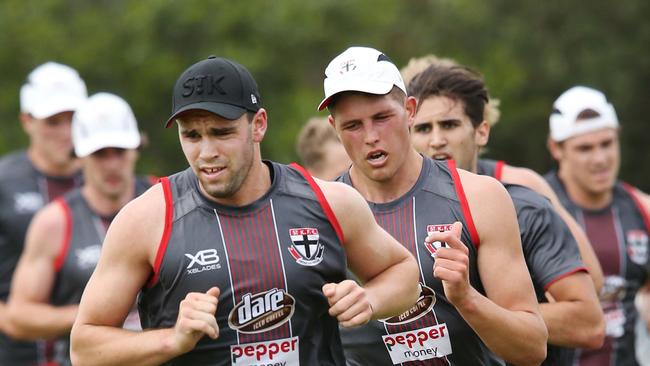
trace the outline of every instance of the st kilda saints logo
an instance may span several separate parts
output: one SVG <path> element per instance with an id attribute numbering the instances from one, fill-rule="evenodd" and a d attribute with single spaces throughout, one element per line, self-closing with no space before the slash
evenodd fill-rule
<path id="1" fill-rule="evenodd" d="M 231 329 L 244 333 L 258 333 L 270 330 L 278 327 L 290 320 L 294 312 L 295 304 L 295 299 L 290 295 L 281 289 L 275 288 L 267 291 L 255 294 L 248 293 L 242 296 L 241 301 L 235 305 L 228 317 L 228 323 Z"/>
<path id="2" fill-rule="evenodd" d="M 307 266 L 314 266 L 320 263 L 323 258 L 324 246 L 319 241 L 319 236 L 318 229 L 314 228 L 293 228 L 288 231 L 293 244 L 288 249 L 290 253 L 297 263 Z"/>
<path id="3" fill-rule="evenodd" d="M 441 232 L 450 231 L 454 225 L 451 224 L 439 224 L 435 225 L 427 225 L 427 236 L 435 232 Z M 424 244 L 425 247 L 432 257 L 436 258 L 435 257 L 437 250 L 443 247 L 448 246 L 443 242 L 437 241 L 430 243 L 425 241 Z"/>
<path id="4" fill-rule="evenodd" d="M 639 265 L 643 265 L 647 262 L 649 253 L 649 240 L 647 235 L 645 231 L 641 230 L 630 230 L 626 233 L 627 251 L 628 255 L 631 261 Z"/>

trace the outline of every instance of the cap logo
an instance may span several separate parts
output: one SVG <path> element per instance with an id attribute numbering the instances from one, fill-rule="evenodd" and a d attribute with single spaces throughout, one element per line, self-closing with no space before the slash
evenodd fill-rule
<path id="1" fill-rule="evenodd" d="M 344 74 L 351 71 L 355 70 L 357 67 L 353 58 L 352 60 L 348 60 L 342 63 L 340 67 L 340 74 Z"/>
<path id="2" fill-rule="evenodd" d="M 184 91 L 181 95 L 186 98 L 191 96 L 194 94 L 200 95 L 207 94 L 213 94 L 216 92 L 223 95 L 227 94 L 220 84 L 224 80 L 225 76 L 221 76 L 216 78 L 212 75 L 200 75 L 189 78 L 184 81 L 183 86 Z"/>
<path id="3" fill-rule="evenodd" d="M 257 97 L 256 99 L 255 95 L 251 94 L 250 97 L 251 97 L 251 101 L 253 104 L 257 104 Z"/>

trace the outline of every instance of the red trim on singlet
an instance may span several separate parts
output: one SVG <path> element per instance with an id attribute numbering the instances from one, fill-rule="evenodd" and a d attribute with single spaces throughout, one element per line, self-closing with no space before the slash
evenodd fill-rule
<path id="1" fill-rule="evenodd" d="M 172 195 L 168 177 L 164 177 L 159 180 L 163 188 L 165 203 L 165 220 L 163 233 L 156 256 L 153 269 L 153 275 L 147 285 L 148 288 L 154 285 L 158 279 L 159 272 L 162 261 L 167 248 L 171 232 L 173 216 L 173 208 Z"/>
<path id="2" fill-rule="evenodd" d="M 299 171 L 308 182 L 312 188 L 316 195 L 326 215 L 334 229 L 339 240 L 342 245 L 344 242 L 344 236 L 341 228 L 338 221 L 322 191 L 311 175 L 301 166 L 295 162 L 290 164 L 290 166 Z"/>
<path id="3" fill-rule="evenodd" d="M 494 176 L 498 181 L 502 181 L 502 177 L 503 169 L 505 165 L 505 162 L 502 160 L 500 160 L 496 162 L 495 169 L 495 176 Z"/>
<path id="4" fill-rule="evenodd" d="M 476 248 L 478 248 L 480 244 L 480 238 L 476 229 L 465 193 L 456 167 L 455 161 L 452 159 L 446 161 L 454 182 L 454 186 L 460 203 L 462 212 L 465 219 L 465 223 L 468 231 L 473 242 Z"/>
<path id="5" fill-rule="evenodd" d="M 579 272 L 584 272 L 589 273 L 588 269 L 586 267 L 582 266 L 573 269 L 556 277 L 543 287 L 546 292 L 550 286 L 558 281 L 563 279 L 569 276 Z"/>
<path id="6" fill-rule="evenodd" d="M 56 258 L 54 262 L 54 268 L 56 272 L 60 271 L 63 265 L 69 249 L 71 239 L 72 231 L 72 217 L 69 205 L 67 203 L 63 198 L 59 197 L 54 202 L 58 203 L 62 208 L 64 213 L 63 217 L 65 222 L 64 236 L 59 253 Z"/>
<path id="7" fill-rule="evenodd" d="M 644 224 L 648 233 L 650 233 L 650 215 L 643 204 L 638 196 L 634 187 L 627 183 L 621 182 L 623 187 L 630 195 L 633 201 L 639 210 L 641 214 Z"/>

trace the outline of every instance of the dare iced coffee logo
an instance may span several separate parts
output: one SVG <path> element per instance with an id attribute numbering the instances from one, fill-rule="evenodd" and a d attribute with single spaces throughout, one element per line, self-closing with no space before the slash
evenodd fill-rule
<path id="1" fill-rule="evenodd" d="M 241 300 L 233 309 L 230 313 L 228 318 L 229 326 L 233 329 L 243 333 L 258 333 L 273 329 L 283 324 L 289 320 L 293 314 L 295 305 L 295 299 L 290 295 L 279 289 L 273 289 L 265 292 L 254 294 L 249 293 L 242 296 Z"/>
<path id="2" fill-rule="evenodd" d="M 427 314 L 432 309 L 436 302 L 435 294 L 434 290 L 424 285 L 420 284 L 421 291 L 418 299 L 413 306 L 404 312 L 390 318 L 382 320 L 383 323 L 394 325 L 402 324 L 411 322 Z"/>

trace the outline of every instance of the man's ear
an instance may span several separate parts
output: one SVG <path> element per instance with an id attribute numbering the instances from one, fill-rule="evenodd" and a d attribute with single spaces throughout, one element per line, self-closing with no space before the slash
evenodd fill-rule
<path id="1" fill-rule="evenodd" d="M 408 123 L 409 131 L 413 125 L 415 120 L 415 116 L 417 112 L 417 100 L 412 96 L 408 96 L 405 101 L 405 109 L 407 113 Z"/>
<path id="2" fill-rule="evenodd" d="M 260 108 L 255 114 L 251 122 L 252 128 L 252 135 L 253 141 L 257 143 L 261 143 L 265 135 L 267 128 L 267 113 L 264 108 Z"/>
<path id="3" fill-rule="evenodd" d="M 33 123 L 33 119 L 34 119 L 31 115 L 27 113 L 22 112 L 19 114 L 19 118 L 23 129 L 29 136 L 31 129 L 31 127 Z"/>
<path id="4" fill-rule="evenodd" d="M 481 148 L 485 147 L 487 144 L 489 140 L 489 136 L 491 128 L 490 124 L 486 121 L 484 119 L 475 129 L 475 143 Z"/>
<path id="5" fill-rule="evenodd" d="M 562 157 L 563 152 L 561 144 L 553 140 L 549 136 L 547 139 L 547 147 L 551 155 L 556 161 L 560 161 Z"/>

